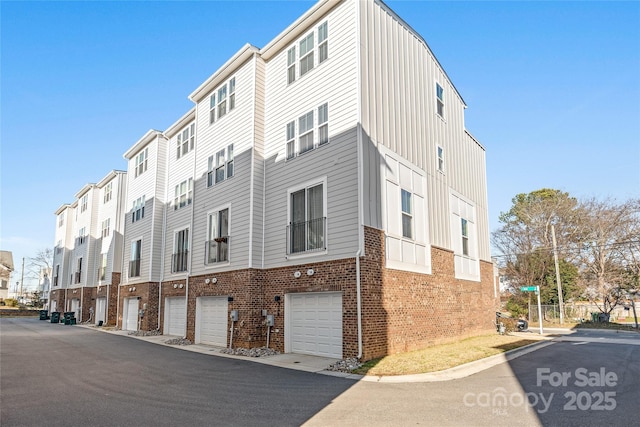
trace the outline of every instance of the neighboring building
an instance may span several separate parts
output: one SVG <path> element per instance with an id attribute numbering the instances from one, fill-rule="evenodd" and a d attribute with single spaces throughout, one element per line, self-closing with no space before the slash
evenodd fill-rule
<path id="1" fill-rule="evenodd" d="M 381 1 L 320 1 L 261 50 L 247 44 L 188 96 L 196 105 L 164 132 L 150 130 L 123 155 L 128 162 L 122 274 L 119 290 L 117 325 L 126 330 L 155 330 L 212 345 L 252 347 L 268 345 L 281 351 L 336 357 L 371 358 L 494 330 L 493 321 L 498 303 L 489 246 L 485 150 L 464 127 L 464 101 L 422 38 Z"/>
<path id="2" fill-rule="evenodd" d="M 74 312 L 79 322 L 115 324 L 117 312 L 117 287 L 120 283 L 123 251 L 122 242 L 124 223 L 124 203 L 126 195 L 126 172 L 113 170 L 97 184 L 87 184 L 77 193 L 75 203 L 62 205 L 55 213 L 57 217 L 56 242 L 53 261 L 49 311 Z"/>
<path id="3" fill-rule="evenodd" d="M 42 267 L 39 272 L 38 283 L 38 288 L 39 296 L 41 307 L 48 308 L 49 296 L 51 284 L 51 277 L 52 269 Z"/>
<path id="4" fill-rule="evenodd" d="M 9 289 L 11 281 L 11 275 L 14 270 L 14 268 L 12 252 L 8 251 L 0 251 L 0 302 L 9 297 Z"/>

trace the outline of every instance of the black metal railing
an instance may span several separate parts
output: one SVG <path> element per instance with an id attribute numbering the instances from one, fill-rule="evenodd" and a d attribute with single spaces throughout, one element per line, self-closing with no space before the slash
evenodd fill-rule
<path id="1" fill-rule="evenodd" d="M 206 242 L 205 243 L 205 264 L 207 265 L 221 262 L 225 262 L 229 260 L 229 236 L 222 236 Z"/>
<path id="2" fill-rule="evenodd" d="M 184 250 L 173 254 L 172 257 L 172 272 L 182 272 L 187 271 L 188 261 L 188 251 Z"/>
<path id="3" fill-rule="evenodd" d="M 321 251 L 326 249 L 326 241 L 325 237 L 326 223 L 326 217 L 306 221 L 290 223 L 287 227 L 287 254 L 291 254 L 315 251 Z"/>
<path id="4" fill-rule="evenodd" d="M 139 277 L 140 275 L 140 267 L 141 263 L 140 259 L 135 259 L 137 260 L 131 260 L 129 263 L 129 277 Z"/>
<path id="5" fill-rule="evenodd" d="M 80 271 L 76 271 L 74 275 L 74 282 L 75 284 L 79 284 L 81 282 L 81 278 L 82 272 Z"/>

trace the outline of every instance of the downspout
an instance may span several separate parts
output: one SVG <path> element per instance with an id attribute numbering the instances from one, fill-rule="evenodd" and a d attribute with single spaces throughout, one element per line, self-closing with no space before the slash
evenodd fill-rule
<path id="1" fill-rule="evenodd" d="M 190 277 L 192 269 L 193 259 L 193 243 L 195 235 L 194 230 L 195 205 L 196 199 L 196 185 L 197 181 L 196 178 L 197 166 L 198 136 L 198 106 L 196 103 L 194 114 L 194 121 L 195 125 L 194 127 L 195 137 L 193 155 L 193 184 L 191 208 L 192 214 L 189 230 L 191 235 L 189 241 L 189 253 L 187 275 L 185 283 L 185 330 L 183 339 L 187 339 L 188 308 L 189 296 L 189 289 Z M 194 339 L 195 337 L 195 330 L 194 332 Z"/>
<path id="2" fill-rule="evenodd" d="M 358 350 L 357 359 L 361 360 L 363 353 L 362 330 L 362 312 L 361 289 L 360 260 L 360 256 L 363 250 L 358 249 L 356 256 L 356 280 L 357 302 L 357 320 L 358 342 Z"/>

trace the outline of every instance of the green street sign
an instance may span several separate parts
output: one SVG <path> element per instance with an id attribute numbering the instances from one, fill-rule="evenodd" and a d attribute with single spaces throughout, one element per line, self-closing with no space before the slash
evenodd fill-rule
<path id="1" fill-rule="evenodd" d="M 536 290 L 536 286 L 530 286 L 528 287 L 522 287 L 519 289 L 523 292 L 535 292 Z"/>

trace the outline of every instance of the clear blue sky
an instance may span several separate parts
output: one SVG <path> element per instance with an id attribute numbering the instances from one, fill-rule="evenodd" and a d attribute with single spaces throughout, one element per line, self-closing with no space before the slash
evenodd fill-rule
<path id="1" fill-rule="evenodd" d="M 164 130 L 193 106 L 186 97 L 246 42 L 261 48 L 315 3 L 307 1 L 93 2 L 1 2 L 1 190 L 0 249 L 12 251 L 17 266 L 23 256 L 34 256 L 38 249 L 54 246 L 55 210 L 64 203 L 74 202 L 74 194 L 89 182 L 97 182 L 111 170 L 127 168 L 121 155 L 150 128 Z M 487 149 L 488 191 L 491 229 L 498 227 L 498 213 L 509 209 L 513 195 L 546 187 L 561 189 L 579 197 L 613 197 L 623 200 L 640 195 L 640 2 L 482 2 L 390 1 L 386 3 L 425 38 L 467 103 L 466 127 Z"/>

